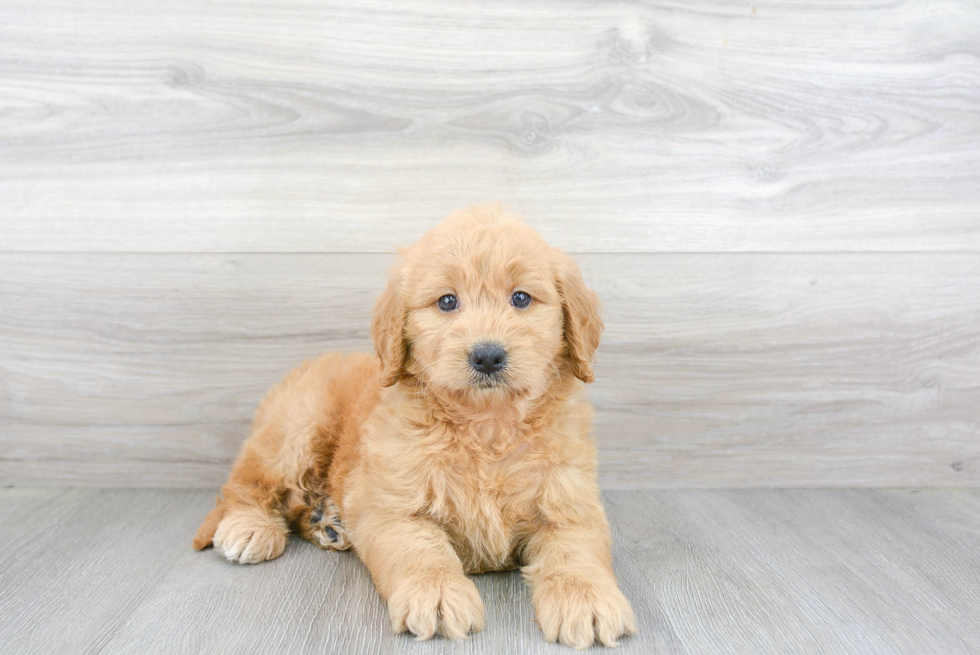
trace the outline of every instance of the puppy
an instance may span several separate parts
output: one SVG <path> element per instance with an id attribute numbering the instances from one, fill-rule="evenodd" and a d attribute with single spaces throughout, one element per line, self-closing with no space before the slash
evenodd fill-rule
<path id="1" fill-rule="evenodd" d="M 198 530 L 193 544 L 198 550 L 212 545 L 229 560 L 250 564 L 280 556 L 290 530 L 324 549 L 352 548 L 368 567 L 378 591 L 387 601 L 393 628 L 427 639 L 438 633 L 455 640 L 484 628 L 484 605 L 468 574 L 520 568 L 531 587 L 537 620 L 546 640 L 584 649 L 596 642 L 613 647 L 618 637 L 635 632 L 633 611 L 613 576 L 608 528 L 596 480 L 596 451 L 591 438 L 592 407 L 583 397 L 583 383 L 593 381 L 592 361 L 603 328 L 596 295 L 586 287 L 575 261 L 545 243 L 537 233 L 493 207 L 478 207 L 456 213 L 405 250 L 375 308 L 370 331 L 378 354 L 327 354 L 292 371 L 262 402 L 252 430 L 213 509 Z"/>

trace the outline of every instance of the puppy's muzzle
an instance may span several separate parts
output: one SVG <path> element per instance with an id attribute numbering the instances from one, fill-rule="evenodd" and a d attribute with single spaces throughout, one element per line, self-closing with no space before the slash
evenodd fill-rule
<path id="1" fill-rule="evenodd" d="M 505 368 L 507 360 L 507 355 L 505 350 L 500 344 L 494 343 L 482 343 L 476 345 L 470 353 L 469 360 L 472 369 L 481 374 L 488 376 L 492 376 L 500 372 Z"/>

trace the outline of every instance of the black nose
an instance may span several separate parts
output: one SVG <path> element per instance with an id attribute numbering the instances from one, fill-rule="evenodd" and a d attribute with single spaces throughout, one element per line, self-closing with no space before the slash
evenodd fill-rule
<path id="1" fill-rule="evenodd" d="M 471 352 L 469 358 L 471 366 L 478 372 L 488 375 L 498 372 L 505 366 L 507 358 L 506 352 L 499 344 L 486 343 L 477 345 Z"/>

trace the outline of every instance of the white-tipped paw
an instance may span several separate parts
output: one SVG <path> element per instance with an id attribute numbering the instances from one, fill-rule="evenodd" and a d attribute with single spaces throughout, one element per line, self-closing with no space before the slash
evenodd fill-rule
<path id="1" fill-rule="evenodd" d="M 388 604 L 394 632 L 410 631 L 421 640 L 429 639 L 438 633 L 451 640 L 461 640 L 471 632 L 480 632 L 485 626 L 485 609 L 476 587 L 471 580 L 459 573 L 422 573 L 404 580 L 390 596 Z"/>
<path id="2" fill-rule="evenodd" d="M 230 561 L 245 563 L 256 563 L 278 557 L 285 549 L 287 532 L 284 522 L 264 513 L 259 509 L 252 510 L 232 510 L 220 522 L 213 538 L 213 547 Z"/>
<path id="3" fill-rule="evenodd" d="M 611 576 L 596 580 L 564 575 L 560 575 L 539 582 L 535 587 L 533 595 L 537 621 L 547 642 L 559 642 L 577 649 L 587 649 L 595 643 L 610 647 L 616 646 L 619 637 L 636 632 L 634 616 L 631 606 Z"/>

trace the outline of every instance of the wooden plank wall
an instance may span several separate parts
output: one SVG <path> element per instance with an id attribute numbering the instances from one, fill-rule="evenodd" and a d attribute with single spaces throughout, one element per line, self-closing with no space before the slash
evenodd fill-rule
<path id="1" fill-rule="evenodd" d="M 980 4 L 962 1 L 804 3 L 504 1 L 491 3 L 275 1 L 0 0 L 0 484 L 214 486 L 221 482 L 263 392 L 297 362 L 325 349 L 368 349 L 367 318 L 396 246 L 410 242 L 454 208 L 499 199 L 576 258 L 605 303 L 607 327 L 593 392 L 605 487 L 978 486 L 980 470 Z"/>

